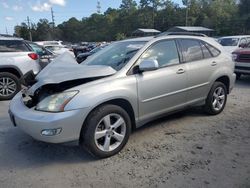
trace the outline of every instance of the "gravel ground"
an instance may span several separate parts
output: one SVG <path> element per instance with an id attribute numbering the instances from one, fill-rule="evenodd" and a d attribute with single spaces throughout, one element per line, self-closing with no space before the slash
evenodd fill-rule
<path id="1" fill-rule="evenodd" d="M 33 140 L 30 136 L 26 135 L 17 128 L 12 127 L 7 114 L 8 102 L 0 102 L 0 187 L 6 188 L 11 187 L 82 187 L 86 188 L 91 187 L 192 187 L 246 188 L 250 188 L 250 77 L 243 77 L 242 80 L 238 81 L 233 91 L 229 96 L 227 106 L 222 114 L 215 116 L 207 116 L 198 108 L 185 111 L 150 123 L 137 130 L 132 134 L 128 143 L 121 153 L 115 156 L 107 159 L 97 160 L 92 157 L 74 145 L 60 145 L 48 144 Z"/>

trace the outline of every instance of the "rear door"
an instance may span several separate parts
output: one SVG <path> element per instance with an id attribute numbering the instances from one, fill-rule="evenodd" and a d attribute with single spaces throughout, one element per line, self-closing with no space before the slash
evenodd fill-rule
<path id="1" fill-rule="evenodd" d="M 187 94 L 187 102 L 191 103 L 205 99 L 208 93 L 210 85 L 211 78 L 213 74 L 216 70 L 218 66 L 219 62 L 216 58 L 220 52 L 216 49 L 203 41 L 196 39 L 180 39 L 179 41 L 185 64 L 186 64 L 188 81 L 187 82 L 188 91 Z"/>
<path id="2" fill-rule="evenodd" d="M 185 105 L 186 99 L 186 94 L 185 90 L 187 86 L 187 82 L 186 65 L 180 63 L 179 55 L 176 44 L 175 40 L 166 40 L 155 43 L 145 51 L 140 58 L 138 64 L 145 59 L 153 59 L 158 61 L 159 65 L 159 69 L 153 71 L 149 71 L 137 74 L 138 92 L 139 114 L 141 120 L 156 116 L 165 112 L 173 110 L 181 107 Z"/>

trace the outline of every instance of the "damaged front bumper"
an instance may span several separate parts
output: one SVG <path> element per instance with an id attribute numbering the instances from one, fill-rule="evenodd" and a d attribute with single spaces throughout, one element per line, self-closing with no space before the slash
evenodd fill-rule
<path id="1" fill-rule="evenodd" d="M 84 121 L 87 115 L 87 108 L 79 109 L 56 113 L 37 111 L 33 108 L 29 108 L 24 104 L 22 96 L 20 91 L 11 101 L 9 111 L 11 119 L 14 125 L 21 128 L 25 132 L 34 138 L 41 141 L 52 143 L 60 143 L 72 141 L 79 140 L 81 129 Z M 42 132 L 45 132 L 49 130 L 61 130 L 57 134 L 48 136 L 43 135 Z"/>

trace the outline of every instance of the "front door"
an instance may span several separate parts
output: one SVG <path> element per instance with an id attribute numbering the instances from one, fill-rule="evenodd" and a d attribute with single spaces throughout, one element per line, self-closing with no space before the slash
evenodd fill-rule
<path id="1" fill-rule="evenodd" d="M 136 75 L 137 79 L 138 87 L 138 94 L 139 112 L 140 120 L 144 120 L 149 118 L 181 107 L 185 105 L 186 99 L 187 76 L 185 64 L 180 64 L 179 55 L 177 49 L 175 40 L 166 40 L 157 43 L 153 45 L 143 53 L 139 60 L 139 63 L 146 59 L 153 59 L 158 61 L 159 65 L 159 69 L 152 71 L 143 72 Z"/>

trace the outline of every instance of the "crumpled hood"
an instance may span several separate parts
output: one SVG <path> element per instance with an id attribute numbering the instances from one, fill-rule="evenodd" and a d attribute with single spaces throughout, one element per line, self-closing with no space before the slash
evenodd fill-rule
<path id="1" fill-rule="evenodd" d="M 77 80 L 87 78 L 91 78 L 107 76 L 115 74 L 117 72 L 112 67 L 99 65 L 91 65 L 91 66 L 79 64 L 76 61 L 68 52 L 65 52 L 65 53 L 59 56 L 42 70 L 36 77 L 36 81 L 37 81 L 28 91 L 29 95 L 33 95 L 35 91 L 39 88 L 44 85 L 51 84 L 58 84 L 67 81 Z"/>

